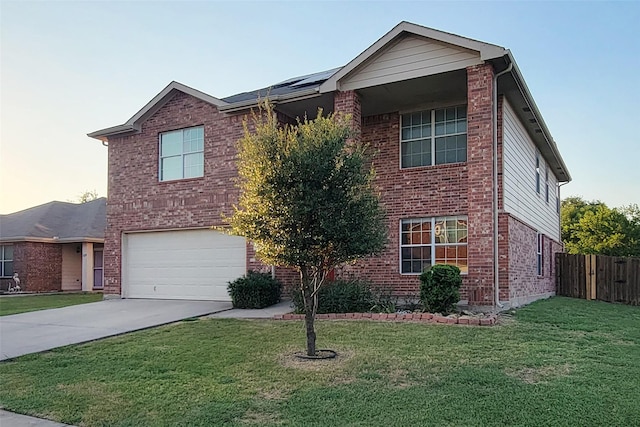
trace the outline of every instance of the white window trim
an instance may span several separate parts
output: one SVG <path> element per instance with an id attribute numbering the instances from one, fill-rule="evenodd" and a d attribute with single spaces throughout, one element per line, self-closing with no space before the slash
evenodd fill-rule
<path id="1" fill-rule="evenodd" d="M 14 245 L 10 244 L 0 244 L 0 263 L 2 266 L 2 271 L 4 274 L 4 265 L 6 262 L 10 262 L 13 264 L 15 260 L 15 253 L 14 251 L 14 256 L 10 259 L 5 259 L 5 247 L 11 246 L 15 249 Z M 0 277 L 5 278 L 11 278 L 12 276 L 13 275 L 6 276 L 8 275 L 0 275 Z M 15 267 L 14 269 L 14 274 L 15 272 Z"/>
<path id="2" fill-rule="evenodd" d="M 545 169 L 545 201 L 548 205 L 550 199 L 549 184 L 549 170 L 548 165 Z"/>
<path id="3" fill-rule="evenodd" d="M 541 193 L 541 178 L 540 161 L 540 157 L 537 153 L 536 155 L 535 164 L 535 175 L 536 173 L 535 180 L 535 186 L 536 192 L 540 197 Z"/>
<path id="4" fill-rule="evenodd" d="M 398 265 L 400 274 L 404 276 L 417 276 L 421 274 L 416 272 L 406 273 L 402 272 L 402 249 L 410 247 L 420 247 L 429 246 L 432 248 L 431 253 L 431 266 L 436 265 L 436 252 L 435 250 L 436 246 L 467 246 L 467 252 L 468 250 L 468 243 L 450 243 L 436 244 L 435 241 L 435 234 L 434 234 L 436 218 L 449 217 L 467 217 L 467 234 L 468 232 L 468 215 L 441 215 L 443 216 L 425 217 L 415 217 L 401 218 L 399 221 L 399 240 Z M 427 245 L 423 244 L 402 244 L 402 224 L 403 220 L 431 220 L 431 243 Z M 469 271 L 465 272 L 461 271 L 461 275 L 467 275 Z M 467 270 L 468 268 L 468 256 L 467 258 Z"/>
<path id="5" fill-rule="evenodd" d="M 399 156 L 399 163 L 398 165 L 400 170 L 406 170 L 439 166 L 453 164 L 461 164 L 467 162 L 457 162 L 438 164 L 435 163 L 435 111 L 449 108 L 464 107 L 467 111 L 467 131 L 450 134 L 440 135 L 436 137 L 468 135 L 468 104 L 465 102 L 456 102 L 458 103 L 447 104 L 431 107 L 427 107 L 419 109 L 409 110 L 399 112 L 398 152 Z M 402 115 L 415 113 L 429 111 L 430 111 L 431 115 L 430 121 L 431 125 L 431 134 L 429 137 L 431 141 L 431 164 L 427 165 L 407 167 L 402 167 L 402 143 L 420 140 L 425 138 L 417 138 L 406 140 L 402 140 Z M 468 158 L 468 137 L 467 139 L 467 160 Z"/>
<path id="6" fill-rule="evenodd" d="M 184 178 L 184 171 L 185 170 L 184 163 L 184 159 L 185 155 L 199 153 L 203 153 L 203 163 L 204 161 L 204 125 L 198 125 L 189 127 L 162 132 L 159 133 L 158 138 L 158 182 L 169 182 L 182 180 L 189 179 L 198 179 L 204 177 L 204 163 L 203 166 L 203 174 L 200 176 Z M 195 129 L 196 128 L 203 128 L 203 150 L 192 151 L 186 152 L 183 150 L 180 155 L 167 156 L 163 157 L 162 154 L 162 135 L 179 131 L 182 131 L 184 135 L 184 130 Z M 163 159 L 173 158 L 174 157 L 180 157 L 182 166 L 182 177 L 173 179 L 163 179 L 162 162 Z M 184 143 L 184 136 L 183 137 L 183 145 Z"/>

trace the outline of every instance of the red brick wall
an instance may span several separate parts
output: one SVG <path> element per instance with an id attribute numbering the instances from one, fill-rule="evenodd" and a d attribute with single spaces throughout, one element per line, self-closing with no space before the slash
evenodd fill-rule
<path id="1" fill-rule="evenodd" d="M 543 276 L 537 276 L 537 234 L 536 230 L 509 215 L 505 214 L 508 218 L 509 236 L 509 258 L 510 262 L 508 275 L 509 283 L 509 299 L 514 306 L 520 305 L 548 295 L 555 292 L 555 253 L 562 251 L 562 245 L 545 235 L 543 239 Z"/>
<path id="2" fill-rule="evenodd" d="M 206 227 L 214 225 L 223 225 L 222 214 L 230 215 L 232 205 L 237 202 L 239 192 L 232 179 L 238 175 L 235 163 L 236 143 L 243 135 L 242 122 L 245 116 L 220 114 L 216 107 L 183 93 L 179 93 L 143 124 L 141 134 L 109 139 L 109 185 L 104 260 L 105 294 L 121 294 L 121 234 L 126 231 Z M 158 182 L 159 133 L 199 125 L 204 125 L 204 177 L 166 182 Z"/>
<path id="3" fill-rule="evenodd" d="M 493 143 L 492 100 L 493 70 L 489 64 L 467 67 L 467 110 L 468 120 L 467 143 L 468 190 L 469 222 L 468 247 L 469 261 L 469 301 L 473 304 L 492 304 L 494 283 L 493 264 L 493 175 L 492 161 Z"/>
<path id="4" fill-rule="evenodd" d="M 20 285 L 22 291 L 36 292 L 61 291 L 62 273 L 62 252 L 61 245 L 49 243 L 19 242 L 14 244 L 14 272 L 17 272 L 21 281 Z M 3 279 L 0 285 L 1 289 L 6 290 L 8 285 L 9 279 Z"/>
<path id="5" fill-rule="evenodd" d="M 365 117 L 362 121 L 362 141 L 370 145 L 372 150 L 377 153 L 374 159 L 374 166 L 376 170 L 376 179 L 375 183 L 381 194 L 381 200 L 386 209 L 388 229 L 388 244 L 381 255 L 363 260 L 354 265 L 348 265 L 336 271 L 339 277 L 360 277 L 372 281 L 375 286 L 393 290 L 396 295 L 419 295 L 419 279 L 417 275 L 400 275 L 399 231 L 400 220 L 406 218 L 466 214 L 468 209 L 467 200 L 467 167 L 465 163 L 406 169 L 400 169 L 400 152 L 399 145 L 400 117 L 398 113 Z M 467 289 L 462 290 L 465 299 Z"/>

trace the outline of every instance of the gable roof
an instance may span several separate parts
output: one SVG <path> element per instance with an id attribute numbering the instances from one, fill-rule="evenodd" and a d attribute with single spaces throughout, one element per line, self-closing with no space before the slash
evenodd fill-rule
<path id="1" fill-rule="evenodd" d="M 71 242 L 100 242 L 104 241 L 106 222 L 106 198 L 101 198 L 88 202 L 79 204 L 55 201 L 10 214 L 0 216 L 0 242 L 27 241 L 35 241 L 56 243 Z"/>
<path id="2" fill-rule="evenodd" d="M 182 92 L 215 106 L 221 107 L 227 104 L 226 102 L 200 91 L 175 81 L 172 81 L 158 94 L 124 124 L 96 131 L 88 134 L 89 137 L 95 138 L 104 141 L 110 136 L 126 134 L 140 131 L 142 123 L 154 114 L 170 100 L 174 97 L 177 92 Z"/>
<path id="3" fill-rule="evenodd" d="M 320 86 L 320 91 L 322 93 L 335 91 L 340 89 L 339 84 L 340 80 L 354 71 L 368 60 L 376 55 L 392 43 L 400 36 L 404 34 L 412 34 L 469 50 L 478 52 L 481 60 L 485 61 L 503 56 L 509 51 L 502 47 L 422 26 L 403 21 L 397 25 L 368 48 L 342 68 Z"/>

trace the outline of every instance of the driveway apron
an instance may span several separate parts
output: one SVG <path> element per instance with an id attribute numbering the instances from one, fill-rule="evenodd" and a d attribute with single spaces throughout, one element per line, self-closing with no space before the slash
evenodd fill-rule
<path id="1" fill-rule="evenodd" d="M 40 352 L 72 344 L 81 343 L 179 321 L 187 318 L 198 317 L 231 309 L 231 302 L 170 300 L 113 299 L 98 302 L 0 317 L 0 361 L 27 354 Z"/>

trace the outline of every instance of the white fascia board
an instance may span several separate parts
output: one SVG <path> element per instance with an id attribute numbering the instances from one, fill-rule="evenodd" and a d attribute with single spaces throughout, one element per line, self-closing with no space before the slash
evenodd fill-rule
<path id="1" fill-rule="evenodd" d="M 187 94 L 217 107 L 221 107 L 227 105 L 227 103 L 217 98 L 175 81 L 172 81 L 159 93 L 124 124 L 96 131 L 88 134 L 87 136 L 104 141 L 110 136 L 131 132 L 135 132 L 140 131 L 142 123 L 156 112 L 174 96 L 177 91 Z"/>
<path id="2" fill-rule="evenodd" d="M 470 50 L 479 52 L 481 59 L 485 61 L 503 56 L 509 51 L 505 48 L 430 28 L 403 21 L 383 36 L 372 45 L 337 72 L 320 86 L 320 93 L 332 92 L 339 89 L 339 81 L 387 46 L 395 39 L 403 33 L 413 34 Z"/>

